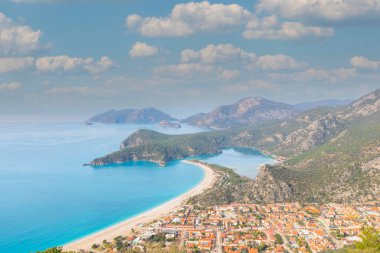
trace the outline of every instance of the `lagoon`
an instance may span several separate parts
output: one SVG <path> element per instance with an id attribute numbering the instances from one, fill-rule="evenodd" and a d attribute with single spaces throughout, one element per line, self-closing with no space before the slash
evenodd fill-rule
<path id="1" fill-rule="evenodd" d="M 94 158 L 117 150 L 122 140 L 139 128 L 150 129 L 170 134 L 192 133 L 205 130 L 185 125 L 180 129 L 166 128 L 155 125 L 128 124 L 124 125 L 108 125 L 98 124 L 87 126 L 80 122 L 52 121 L 42 122 L 14 122 L 0 123 L 0 253 L 11 252 L 15 253 L 32 252 L 67 243 L 153 208 L 187 191 L 197 185 L 205 176 L 201 168 L 175 160 L 164 167 L 148 162 L 134 162 L 118 165 L 95 168 L 82 166 L 82 164 L 90 161 Z M 224 151 L 221 155 L 201 158 L 208 161 L 238 168 L 246 168 L 238 164 L 245 164 L 235 156 L 241 154 L 253 166 L 258 159 L 262 159 L 261 153 L 256 155 L 239 153 L 234 154 Z"/>

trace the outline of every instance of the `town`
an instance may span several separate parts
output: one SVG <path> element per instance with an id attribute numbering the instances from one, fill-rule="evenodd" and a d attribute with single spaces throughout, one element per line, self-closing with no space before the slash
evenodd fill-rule
<path id="1" fill-rule="evenodd" d="M 134 249 L 138 252 L 144 252 L 145 245 L 149 242 L 160 242 L 163 247 L 170 247 L 174 245 L 181 248 L 185 252 L 247 253 L 268 252 L 321 252 L 331 249 L 337 249 L 361 239 L 358 236 L 363 227 L 372 227 L 380 231 L 380 205 L 353 205 L 331 204 L 320 205 L 314 204 L 284 203 L 286 204 L 235 204 L 206 207 L 185 205 L 164 218 L 145 224 L 140 224 L 130 235 L 117 237 L 113 242 L 104 241 L 101 245 L 94 244 L 92 249 L 101 252 L 118 252 L 120 247 Z"/>

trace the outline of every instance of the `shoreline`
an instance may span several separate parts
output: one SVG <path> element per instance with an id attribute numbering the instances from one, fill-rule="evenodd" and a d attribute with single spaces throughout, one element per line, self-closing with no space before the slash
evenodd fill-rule
<path id="1" fill-rule="evenodd" d="M 203 164 L 191 161 L 184 160 L 182 162 L 194 165 L 204 170 L 205 176 L 201 182 L 193 188 L 181 195 L 158 206 L 152 209 L 125 220 L 99 231 L 69 243 L 63 246 L 63 251 L 69 251 L 90 250 L 93 244 L 101 244 L 103 240 L 112 241 L 115 237 L 129 233 L 132 229 L 136 229 L 139 224 L 148 222 L 159 218 L 166 215 L 180 207 L 181 207 L 184 202 L 191 197 L 202 193 L 213 185 L 217 177 L 217 176 L 213 169 Z"/>

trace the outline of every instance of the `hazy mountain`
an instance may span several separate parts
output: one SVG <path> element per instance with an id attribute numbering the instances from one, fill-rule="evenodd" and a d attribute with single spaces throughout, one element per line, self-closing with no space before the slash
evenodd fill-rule
<path id="1" fill-rule="evenodd" d="M 193 125 L 209 127 L 219 129 L 227 128 L 238 125 L 252 125 L 271 120 L 285 119 L 295 115 L 299 112 L 293 106 L 283 103 L 272 101 L 258 97 L 249 97 L 244 99 L 240 100 L 233 104 L 220 106 L 208 113 L 202 114 L 198 114 L 188 117 L 182 121 Z"/>
<path id="2" fill-rule="evenodd" d="M 87 120 L 89 122 L 113 123 L 115 124 L 130 123 L 157 123 L 163 120 L 167 121 L 176 120 L 170 116 L 154 108 L 145 108 L 143 109 L 134 109 L 112 110 L 108 111 L 94 116 Z"/>
<path id="3" fill-rule="evenodd" d="M 338 99 L 331 99 L 327 100 L 323 100 L 311 102 L 306 102 L 295 104 L 294 107 L 302 111 L 304 111 L 317 108 L 320 107 L 333 107 L 344 106 L 349 104 L 354 101 L 353 100 L 353 99 L 340 100 Z"/>

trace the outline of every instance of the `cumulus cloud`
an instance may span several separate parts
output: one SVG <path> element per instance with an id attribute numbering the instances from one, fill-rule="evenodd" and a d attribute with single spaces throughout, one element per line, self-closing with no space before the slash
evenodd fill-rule
<path id="1" fill-rule="evenodd" d="M 34 58 L 32 57 L 6 57 L 4 58 L 0 58 L 0 73 L 5 73 L 10 72 L 23 70 L 29 67 L 33 66 L 34 62 Z"/>
<path id="2" fill-rule="evenodd" d="M 83 69 L 87 71 L 92 74 L 99 74 L 106 71 L 111 68 L 115 66 L 115 63 L 108 57 L 103 57 L 98 61 L 96 61 L 92 58 L 87 58 L 71 57 L 64 55 L 59 56 L 53 56 L 38 58 L 35 63 L 37 71 L 46 72 L 53 72 L 55 71 L 60 72 L 73 71 Z"/>
<path id="3" fill-rule="evenodd" d="M 320 81 L 334 83 L 342 80 L 346 80 L 356 75 L 356 70 L 351 68 L 347 68 L 329 69 L 330 70 L 319 68 L 308 68 L 307 70 L 290 73 L 283 73 L 277 74 L 279 73 L 270 74 L 270 77 L 277 79 L 303 82 L 312 81 Z"/>
<path id="4" fill-rule="evenodd" d="M 181 51 L 181 60 L 185 63 L 194 62 L 213 65 L 234 64 L 243 67 L 248 67 L 249 69 L 256 68 L 260 68 L 264 70 L 273 70 L 296 69 L 306 68 L 307 64 L 299 61 L 289 56 L 281 54 L 277 55 L 267 55 L 258 57 L 255 53 L 244 50 L 231 44 L 211 44 L 197 51 L 189 49 Z"/>
<path id="5" fill-rule="evenodd" d="M 134 58 L 141 57 L 147 57 L 156 55 L 158 52 L 158 51 L 157 47 L 141 42 L 136 42 L 132 47 L 129 52 L 130 57 Z"/>
<path id="6" fill-rule="evenodd" d="M 181 77 L 191 77 L 194 75 L 204 75 L 212 73 L 215 69 L 215 67 L 211 65 L 207 65 L 198 63 L 184 63 L 176 65 L 178 64 L 160 66 L 155 68 L 154 71 L 155 74 L 164 75 L 171 75 Z"/>
<path id="7" fill-rule="evenodd" d="M 17 90 L 21 88 L 21 84 L 18 82 L 12 82 L 8 83 L 0 83 L 0 91 L 13 91 Z"/>
<path id="8" fill-rule="evenodd" d="M 291 57 L 283 54 L 258 56 L 253 52 L 247 51 L 232 44 L 210 44 L 200 50 L 186 49 L 181 52 L 181 63 L 177 64 L 165 65 L 154 68 L 154 74 L 161 76 L 180 78 L 214 79 L 227 80 L 235 79 L 241 75 L 241 71 L 245 71 L 254 69 L 258 69 L 266 71 L 271 70 L 298 70 L 307 68 L 307 64 Z"/>
<path id="9" fill-rule="evenodd" d="M 351 65 L 356 68 L 372 69 L 376 69 L 380 68 L 380 61 L 373 61 L 366 58 L 362 56 L 354 56 L 350 61 Z"/>
<path id="10" fill-rule="evenodd" d="M 307 67 L 307 64 L 303 62 L 298 61 L 295 59 L 289 56 L 281 54 L 277 55 L 267 55 L 259 57 L 257 61 L 256 65 L 265 70 L 273 70 L 292 69 L 301 69 Z"/>
<path id="11" fill-rule="evenodd" d="M 334 35 L 334 29 L 330 27 L 307 26 L 299 22 L 285 22 L 281 23 L 275 15 L 271 15 L 273 16 L 268 16 L 261 19 L 255 18 L 251 19 L 249 23 L 246 24 L 246 29 L 243 33 L 243 37 L 247 39 L 262 39 L 281 40 L 298 39 L 306 37 L 326 37 Z"/>
<path id="12" fill-rule="evenodd" d="M 40 39 L 43 33 L 39 30 L 33 30 L 30 26 L 24 25 L 18 25 L 11 19 L 2 13 L 0 11 L 0 51 L 4 54 L 19 54 L 28 53 L 40 49 Z"/>
<path id="13" fill-rule="evenodd" d="M 161 66 L 154 69 L 154 72 L 156 75 L 163 76 L 179 78 L 190 78 L 194 79 L 203 78 L 219 79 L 228 80 L 236 77 L 241 73 L 236 70 L 228 70 L 221 67 L 203 63 L 180 63 L 182 64 L 177 64 Z"/>
<path id="14" fill-rule="evenodd" d="M 210 64 L 221 63 L 230 62 L 228 63 L 235 62 L 253 62 L 256 57 L 255 53 L 248 52 L 231 44 L 210 44 L 202 49 L 198 51 L 188 49 L 181 51 L 181 58 L 183 62 L 200 61 L 204 63 Z"/>
<path id="15" fill-rule="evenodd" d="M 380 0 L 303 0 L 259 0 L 257 7 L 257 11 L 262 12 L 275 13 L 286 18 L 314 18 L 331 21 L 343 21 L 353 19 L 369 19 L 380 18 Z"/>
<path id="16" fill-rule="evenodd" d="M 117 66 L 109 57 L 105 56 L 102 56 L 100 60 L 96 62 L 94 61 L 90 64 L 86 64 L 84 67 L 88 72 L 95 75 L 103 73 L 116 66 Z"/>
<path id="17" fill-rule="evenodd" d="M 197 32 L 206 31 L 213 31 L 224 30 L 245 23 L 253 14 L 238 4 L 212 4 L 206 0 L 202 2 L 192 2 L 175 5 L 170 14 L 165 17 L 142 17 L 135 14 L 127 16 L 126 23 L 127 28 L 138 32 L 145 36 L 151 37 L 168 36 L 178 37 L 191 35 Z"/>
<path id="18" fill-rule="evenodd" d="M 222 77 L 222 79 L 228 80 L 233 79 L 239 76 L 240 75 L 240 71 L 236 70 L 224 70 L 220 73 L 220 77 Z"/>

